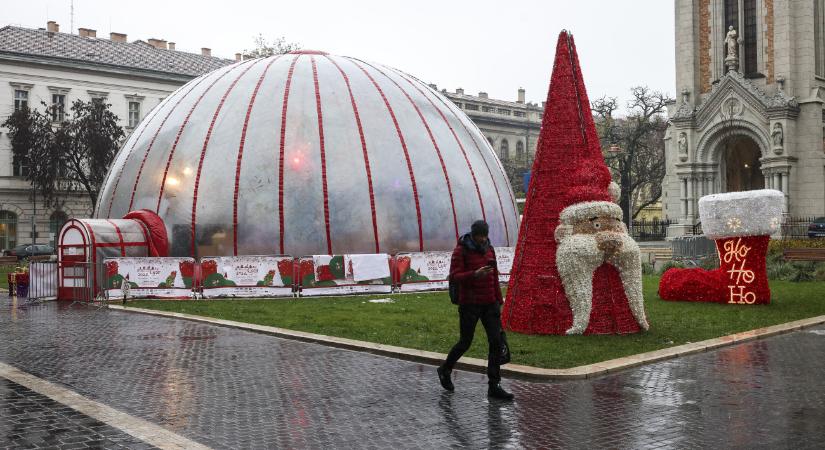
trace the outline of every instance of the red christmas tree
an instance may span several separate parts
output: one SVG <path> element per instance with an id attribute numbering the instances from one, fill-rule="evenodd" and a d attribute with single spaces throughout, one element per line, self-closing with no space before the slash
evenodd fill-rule
<path id="1" fill-rule="evenodd" d="M 572 35 L 563 30 L 558 39 L 554 66 L 523 216 L 502 320 L 505 329 L 530 334 L 564 334 L 573 321 L 571 308 L 564 291 L 556 264 L 557 245 L 554 236 L 562 209 L 577 203 L 597 201 L 613 201 L 608 188 L 611 181 L 610 173 L 604 162 Z M 594 273 L 592 308 L 586 334 L 630 333 L 639 331 L 640 327 L 632 316 L 618 270 L 608 264 L 603 264 Z"/>

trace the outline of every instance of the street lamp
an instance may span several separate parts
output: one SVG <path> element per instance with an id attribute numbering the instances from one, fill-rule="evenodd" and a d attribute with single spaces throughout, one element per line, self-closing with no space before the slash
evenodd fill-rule
<path id="1" fill-rule="evenodd" d="M 633 206 L 632 183 L 632 167 L 629 167 L 627 174 L 629 187 L 628 198 L 628 231 L 631 236 L 633 235 Z M 608 152 L 614 155 L 618 156 L 618 154 L 623 153 L 623 149 L 617 144 L 611 144 L 609 148 L 608 147 Z"/>

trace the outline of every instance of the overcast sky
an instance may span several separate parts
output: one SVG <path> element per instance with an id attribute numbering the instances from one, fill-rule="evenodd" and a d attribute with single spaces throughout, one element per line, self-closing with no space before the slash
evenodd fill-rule
<path id="1" fill-rule="evenodd" d="M 626 100 L 629 87 L 642 84 L 674 95 L 674 5 L 672 0 L 533 0 L 529 1 L 457 0 L 420 0 L 413 2 L 366 0 L 320 0 L 266 1 L 261 0 L 201 1 L 140 0 L 128 1 L 98 0 L 74 0 L 74 31 L 79 27 L 97 29 L 98 35 L 107 37 L 110 30 L 128 34 L 129 40 L 156 38 L 176 42 L 178 50 L 199 52 L 201 47 L 211 47 L 213 55 L 229 58 L 253 44 L 253 37 L 259 33 L 270 38 L 282 36 L 307 48 L 356 57 L 396 67 L 450 91 L 462 86 L 469 95 L 485 90 L 492 98 L 515 100 L 518 87 L 525 87 L 528 101 L 545 101 L 558 31 L 570 29 L 575 37 L 585 80 L 591 100 L 608 94 Z M 47 20 L 56 20 L 64 31 L 70 31 L 70 0 L 0 0 L 0 25 L 12 24 L 35 28 L 44 27 Z"/>

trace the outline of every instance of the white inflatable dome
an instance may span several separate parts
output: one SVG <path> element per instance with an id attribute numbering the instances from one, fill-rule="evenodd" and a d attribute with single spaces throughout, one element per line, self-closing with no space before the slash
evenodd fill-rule
<path id="1" fill-rule="evenodd" d="M 301 52 L 239 62 L 192 80 L 165 99 L 145 117 L 121 149 L 108 175 L 96 209 L 98 218 L 119 218 L 132 210 L 147 209 L 156 212 L 166 223 L 172 256 L 207 256 L 265 254 L 301 255 L 449 250 L 474 220 L 485 218 L 490 225 L 490 237 L 495 246 L 515 246 L 519 217 L 508 180 L 487 140 L 461 110 L 426 84 L 398 70 L 349 57 L 335 56 L 315 51 Z"/>

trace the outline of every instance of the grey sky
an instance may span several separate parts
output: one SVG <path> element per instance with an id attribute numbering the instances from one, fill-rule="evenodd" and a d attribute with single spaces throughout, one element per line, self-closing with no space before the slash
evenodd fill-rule
<path id="1" fill-rule="evenodd" d="M 257 32 L 269 37 L 283 36 L 306 47 L 356 57 L 394 66 L 451 91 L 462 86 L 469 95 L 484 91 L 494 98 L 515 100 L 517 87 L 525 87 L 528 101 L 540 102 L 545 100 L 558 32 L 566 28 L 574 33 L 586 83 L 591 100 L 607 94 L 625 100 L 630 86 L 644 84 L 674 96 L 674 16 L 672 0 L 588 0 L 502 1 L 480 0 L 399 2 L 387 0 L 308 0 L 278 1 L 244 0 L 201 1 L 141 0 L 136 1 L 74 0 L 74 27 L 95 28 L 102 37 L 113 31 L 127 33 L 130 40 L 156 38 L 176 42 L 179 50 L 198 52 L 201 47 L 212 47 L 213 55 L 232 58 L 235 53 L 251 46 Z M 59 22 L 62 31 L 70 30 L 69 0 L 2 0 L 0 25 L 13 24 L 36 28 L 45 26 L 47 19 Z"/>

